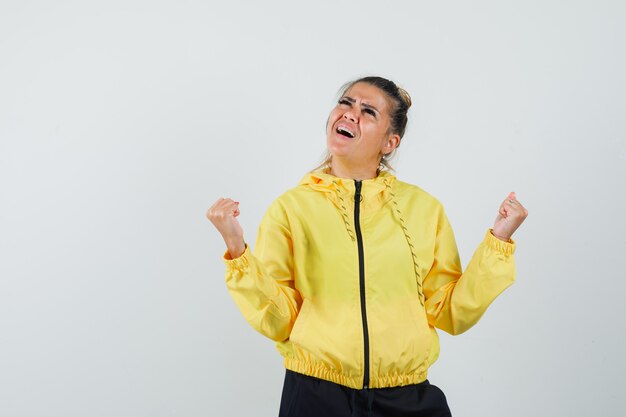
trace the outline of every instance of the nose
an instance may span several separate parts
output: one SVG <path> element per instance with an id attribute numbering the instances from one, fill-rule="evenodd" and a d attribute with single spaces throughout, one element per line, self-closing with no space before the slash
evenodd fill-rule
<path id="1" fill-rule="evenodd" d="M 353 112 L 352 108 L 344 113 L 343 117 L 353 123 L 357 123 L 358 120 Z"/>

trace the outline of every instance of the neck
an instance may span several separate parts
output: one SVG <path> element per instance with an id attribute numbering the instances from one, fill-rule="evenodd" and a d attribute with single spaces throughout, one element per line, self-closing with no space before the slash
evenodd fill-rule
<path id="1" fill-rule="evenodd" d="M 378 164 L 375 165 L 351 164 L 338 158 L 333 157 L 330 167 L 329 173 L 337 177 L 344 178 L 349 178 L 359 180 L 371 179 L 377 177 L 378 173 Z"/>

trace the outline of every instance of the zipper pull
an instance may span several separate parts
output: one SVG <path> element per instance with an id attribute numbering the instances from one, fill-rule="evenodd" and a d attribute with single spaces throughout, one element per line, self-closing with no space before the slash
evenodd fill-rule
<path id="1" fill-rule="evenodd" d="M 355 204 L 358 204 L 362 199 L 361 191 L 362 181 L 360 180 L 354 180 L 355 182 L 355 200 L 354 198 Z"/>

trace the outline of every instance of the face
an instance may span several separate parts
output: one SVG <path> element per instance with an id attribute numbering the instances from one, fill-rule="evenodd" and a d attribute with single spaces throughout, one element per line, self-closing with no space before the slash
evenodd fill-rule
<path id="1" fill-rule="evenodd" d="M 331 111 L 327 125 L 327 144 L 329 151 L 334 158 L 341 158 L 351 163 L 366 166 L 378 166 L 380 155 L 390 153 L 399 143 L 400 137 L 396 134 L 391 134 L 389 130 L 391 121 L 390 117 L 391 103 L 384 92 L 377 87 L 366 83 L 357 83 L 350 88 L 339 100 L 335 108 Z"/>

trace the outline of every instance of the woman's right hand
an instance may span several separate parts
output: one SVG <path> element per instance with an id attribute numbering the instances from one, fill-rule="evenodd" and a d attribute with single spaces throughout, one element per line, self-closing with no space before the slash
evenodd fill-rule
<path id="1" fill-rule="evenodd" d="M 233 259 L 239 257 L 245 250 L 245 243 L 243 235 L 243 230 L 236 217 L 240 215 L 239 207 L 239 203 L 229 198 L 219 198 L 207 211 L 206 216 L 213 224 L 221 234 L 226 244 L 230 255 Z"/>

